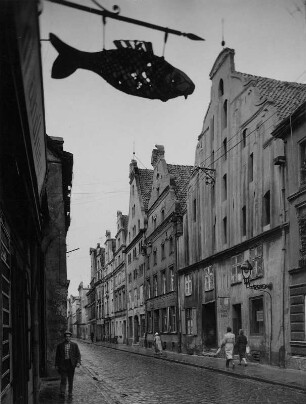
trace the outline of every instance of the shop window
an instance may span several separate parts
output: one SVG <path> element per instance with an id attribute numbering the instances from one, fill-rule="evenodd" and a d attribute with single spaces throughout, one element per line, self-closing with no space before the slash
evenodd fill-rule
<path id="1" fill-rule="evenodd" d="M 169 330 L 171 332 L 176 332 L 177 330 L 176 312 L 176 308 L 175 306 L 171 306 L 170 308 L 169 319 L 170 323 Z"/>
<path id="2" fill-rule="evenodd" d="M 192 275 L 190 274 L 186 275 L 185 276 L 185 296 L 190 296 L 192 293 Z"/>
<path id="3" fill-rule="evenodd" d="M 152 321 L 152 312 L 150 311 L 148 312 L 147 313 L 147 331 L 148 333 L 152 333 L 153 332 Z"/>
<path id="4" fill-rule="evenodd" d="M 157 332 L 161 331 L 159 329 L 159 310 L 154 310 L 154 333 Z"/>
<path id="5" fill-rule="evenodd" d="M 254 335 L 263 335 L 264 333 L 264 316 L 263 301 L 263 297 L 258 297 L 256 298 L 250 299 L 250 333 Z"/>
<path id="6" fill-rule="evenodd" d="M 167 308 L 163 308 L 162 311 L 162 332 L 167 332 L 168 330 L 167 312 Z"/>

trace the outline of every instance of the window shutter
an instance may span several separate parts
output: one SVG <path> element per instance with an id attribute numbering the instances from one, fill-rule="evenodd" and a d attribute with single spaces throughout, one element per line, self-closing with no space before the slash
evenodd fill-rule
<path id="1" fill-rule="evenodd" d="M 185 315 L 185 311 L 184 308 L 181 312 L 181 320 L 182 334 L 185 335 L 186 333 L 186 328 Z"/>
<path id="2" fill-rule="evenodd" d="M 196 315 L 197 313 L 196 308 L 193 308 L 192 311 L 192 320 L 193 330 L 192 328 L 193 335 L 197 335 L 197 315 Z"/>

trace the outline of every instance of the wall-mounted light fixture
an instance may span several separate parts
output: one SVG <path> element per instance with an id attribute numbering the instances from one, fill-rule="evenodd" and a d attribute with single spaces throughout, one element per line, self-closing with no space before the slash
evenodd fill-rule
<path id="1" fill-rule="evenodd" d="M 250 283 L 251 279 L 250 279 L 253 268 L 251 264 L 247 259 L 241 266 L 242 273 L 244 281 L 244 283 L 246 286 L 246 288 L 250 288 L 254 290 L 258 290 L 267 289 L 272 290 L 273 285 L 271 284 L 273 283 L 265 284 L 259 284 L 251 285 Z"/>

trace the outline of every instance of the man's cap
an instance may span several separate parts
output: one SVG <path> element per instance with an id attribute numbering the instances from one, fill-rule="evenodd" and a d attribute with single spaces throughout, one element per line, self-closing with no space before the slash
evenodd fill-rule
<path id="1" fill-rule="evenodd" d="M 64 333 L 64 335 L 68 335 L 68 333 L 71 337 L 72 333 L 68 330 L 67 329 Z"/>

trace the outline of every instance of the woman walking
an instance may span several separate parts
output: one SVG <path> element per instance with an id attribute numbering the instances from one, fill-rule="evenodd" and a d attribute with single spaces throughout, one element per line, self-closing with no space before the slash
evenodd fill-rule
<path id="1" fill-rule="evenodd" d="M 230 331 L 232 331 L 231 327 L 227 327 L 227 333 L 225 334 L 220 346 L 225 348 L 226 362 L 226 368 L 229 368 L 230 362 L 232 362 L 232 366 L 233 370 L 235 368 L 235 364 L 233 358 L 233 351 L 235 343 L 235 335 Z"/>
<path id="2" fill-rule="evenodd" d="M 239 334 L 237 338 L 237 343 L 239 358 L 239 364 L 240 366 L 243 361 L 244 366 L 247 366 L 246 355 L 246 347 L 248 342 L 243 330 L 241 328 L 239 331 Z"/>
<path id="3" fill-rule="evenodd" d="M 156 354 L 160 354 L 161 356 L 162 352 L 162 346 L 161 339 L 158 333 L 156 331 L 154 338 L 154 342 L 155 352 Z"/>

